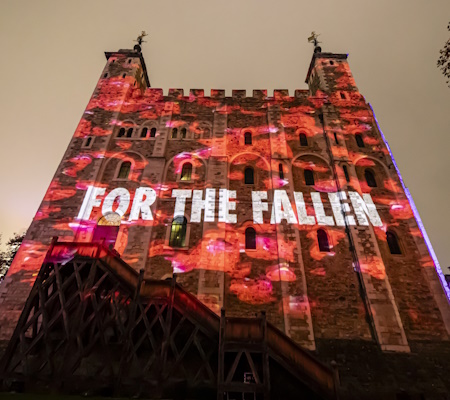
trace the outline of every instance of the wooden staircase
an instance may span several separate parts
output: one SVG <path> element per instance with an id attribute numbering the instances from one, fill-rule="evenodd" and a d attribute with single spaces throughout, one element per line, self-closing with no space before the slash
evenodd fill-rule
<path id="1" fill-rule="evenodd" d="M 300 347 L 267 321 L 264 314 L 257 318 L 235 318 L 226 316 L 225 311 L 219 317 L 196 298 L 176 284 L 176 276 L 172 280 L 158 281 L 145 279 L 117 255 L 100 244 L 59 242 L 55 239 L 51 245 L 0 365 L 0 375 L 4 390 L 17 389 L 29 392 L 115 396 L 131 396 L 151 398 L 243 400 L 294 399 L 337 399 L 338 373 L 320 362 L 308 351 Z"/>

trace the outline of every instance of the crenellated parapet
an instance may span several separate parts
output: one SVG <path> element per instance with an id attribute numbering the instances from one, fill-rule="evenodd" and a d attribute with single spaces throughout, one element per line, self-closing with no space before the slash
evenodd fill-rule
<path id="1" fill-rule="evenodd" d="M 201 98 L 222 99 L 230 98 L 239 100 L 248 99 L 262 100 L 271 99 L 277 100 L 294 99 L 306 99 L 309 95 L 309 91 L 305 89 L 295 89 L 293 96 L 290 94 L 288 89 L 274 89 L 270 96 L 267 89 L 254 89 L 251 94 L 247 94 L 247 90 L 243 89 L 232 89 L 231 96 L 226 96 L 226 89 L 210 89 L 210 96 L 205 95 L 205 89 L 190 89 L 186 94 L 183 88 L 169 88 L 164 94 L 164 90 L 160 88 L 147 88 L 144 94 L 145 97 L 151 97 L 162 100 L 165 96 L 174 99 L 180 99 L 184 98 L 189 99 Z"/>

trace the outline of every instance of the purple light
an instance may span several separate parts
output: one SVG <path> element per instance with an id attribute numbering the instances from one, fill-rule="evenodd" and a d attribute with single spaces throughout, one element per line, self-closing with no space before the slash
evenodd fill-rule
<path id="1" fill-rule="evenodd" d="M 379 125 L 373 109 L 370 103 L 368 103 L 375 121 L 382 138 L 387 148 L 397 173 L 401 183 L 409 202 L 415 218 L 426 244 L 429 252 L 433 260 L 435 267 L 437 273 L 439 277 L 441 285 L 443 288 L 446 295 L 448 301 L 450 302 L 450 289 L 445 279 L 445 277 L 433 248 L 426 231 L 412 197 L 408 189 L 405 185 L 400 172 L 388 143 Z"/>

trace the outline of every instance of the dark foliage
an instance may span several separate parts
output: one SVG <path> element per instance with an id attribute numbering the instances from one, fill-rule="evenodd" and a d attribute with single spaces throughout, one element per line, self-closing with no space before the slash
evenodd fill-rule
<path id="1" fill-rule="evenodd" d="M 3 279 L 12 263 L 13 260 L 24 238 L 25 233 L 14 233 L 13 237 L 10 238 L 6 244 L 7 247 L 5 251 L 0 251 L 0 281 Z"/>
<path id="2" fill-rule="evenodd" d="M 450 88 L 450 39 L 445 43 L 444 48 L 440 50 L 440 56 L 437 62 L 437 67 L 441 70 L 443 74 L 447 79 L 447 83 Z M 447 28 L 450 32 L 450 22 L 447 27 Z"/>

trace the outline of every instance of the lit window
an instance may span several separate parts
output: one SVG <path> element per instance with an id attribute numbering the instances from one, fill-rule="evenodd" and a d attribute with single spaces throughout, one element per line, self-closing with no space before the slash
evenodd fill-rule
<path id="1" fill-rule="evenodd" d="M 374 174 L 373 173 L 370 169 L 366 169 L 364 175 L 365 173 L 365 178 L 368 186 L 371 187 L 377 187 L 377 185 Z"/>
<path id="2" fill-rule="evenodd" d="M 150 131 L 150 137 L 153 138 L 156 136 L 156 128 L 153 127 Z"/>
<path id="3" fill-rule="evenodd" d="M 131 162 L 130 162 L 127 161 L 122 163 L 119 170 L 118 177 L 120 179 L 127 179 L 129 175 L 131 168 Z"/>
<path id="4" fill-rule="evenodd" d="M 176 139 L 177 137 L 178 132 L 177 128 L 173 128 L 172 130 L 171 137 L 172 139 Z"/>
<path id="5" fill-rule="evenodd" d="M 356 142 L 358 146 L 358 147 L 363 148 L 365 147 L 365 145 L 362 137 L 361 134 L 356 134 L 355 137 Z"/>
<path id="6" fill-rule="evenodd" d="M 344 164 L 343 169 L 346 181 L 349 182 L 350 182 L 350 180 L 347 167 Z"/>
<path id="7" fill-rule="evenodd" d="M 180 137 L 183 139 L 186 138 L 187 134 L 187 132 L 186 128 L 182 128 L 180 133 Z"/>
<path id="8" fill-rule="evenodd" d="M 176 248 L 181 248 L 185 247 L 186 236 L 187 226 L 187 218 L 179 216 L 174 219 L 171 225 L 170 237 L 169 242 L 169 246 Z"/>
<path id="9" fill-rule="evenodd" d="M 126 136 L 127 138 L 131 138 L 133 133 L 133 128 L 129 128 L 127 131 Z"/>
<path id="10" fill-rule="evenodd" d="M 244 178 L 245 184 L 254 184 L 254 172 L 253 168 L 249 167 L 247 167 L 244 172 Z"/>
<path id="11" fill-rule="evenodd" d="M 401 251 L 396 234 L 393 232 L 388 230 L 386 233 L 386 237 L 389 248 L 391 254 L 402 254 Z"/>
<path id="12" fill-rule="evenodd" d="M 189 181 L 191 180 L 192 172 L 192 164 L 190 163 L 185 163 L 182 168 L 180 181 L 181 180 L 184 181 Z"/>
<path id="13" fill-rule="evenodd" d="M 141 130 L 141 138 L 145 138 L 147 135 L 148 129 L 149 128 L 145 127 Z"/>
<path id="14" fill-rule="evenodd" d="M 322 252 L 329 252 L 330 250 L 329 242 L 328 237 L 325 231 L 326 230 L 320 229 L 317 232 L 317 238 L 319 246 L 319 250 Z"/>
<path id="15" fill-rule="evenodd" d="M 117 136 L 119 137 L 123 137 L 125 134 L 125 128 L 120 128 L 119 132 Z"/>
<path id="16" fill-rule="evenodd" d="M 120 215 L 114 212 L 105 215 L 98 221 L 97 225 L 94 229 L 94 233 L 91 241 L 95 243 L 103 243 L 104 246 L 113 248 L 116 241 L 120 227 L 121 219 Z"/>
<path id="17" fill-rule="evenodd" d="M 256 232 L 254 228 L 250 227 L 245 230 L 245 249 L 256 249 Z"/>
<path id="18" fill-rule="evenodd" d="M 304 172 L 305 184 L 309 186 L 314 186 L 314 184 L 315 184 L 313 171 L 309 169 L 305 169 Z"/>
<path id="19" fill-rule="evenodd" d="M 308 143 L 306 135 L 304 133 L 300 133 L 299 137 L 300 143 L 300 145 L 304 147 L 308 146 Z"/>
<path id="20" fill-rule="evenodd" d="M 251 145 L 252 143 L 252 136 L 251 132 L 247 132 L 249 131 L 245 132 L 244 137 L 244 141 L 245 145 Z"/>
<path id="21" fill-rule="evenodd" d="M 284 175 L 283 166 L 280 162 L 279 167 L 279 178 L 283 180 L 284 179 Z"/>

